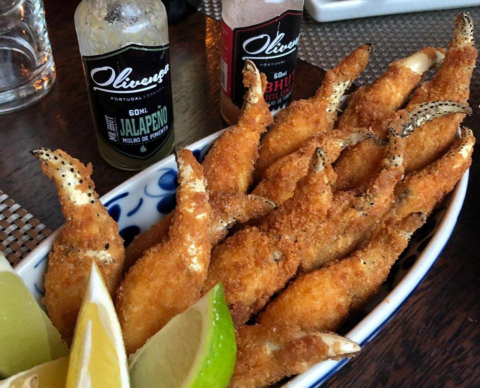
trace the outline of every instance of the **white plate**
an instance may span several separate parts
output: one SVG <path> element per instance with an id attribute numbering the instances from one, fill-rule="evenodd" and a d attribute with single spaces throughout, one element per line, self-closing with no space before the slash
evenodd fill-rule
<path id="1" fill-rule="evenodd" d="M 471 6 L 480 5 L 480 0 L 305 0 L 305 7 L 312 18 L 318 22 L 325 22 L 383 15 L 447 9 Z"/>
<path id="2" fill-rule="evenodd" d="M 366 307 L 363 319 L 357 324 L 350 322 L 351 331 L 345 329 L 343 334 L 362 345 L 366 345 L 396 313 L 400 307 L 422 281 L 449 239 L 464 201 L 468 180 L 467 172 L 442 207 L 431 216 L 425 226 L 415 235 L 406 252 L 395 265 L 389 278 L 375 299 Z M 150 226 L 172 210 L 175 204 L 176 179 L 177 171 L 174 156 L 170 156 L 128 180 L 101 198 L 112 216 L 117 220 L 122 236 L 128 241 L 138 232 L 147 230 Z M 38 301 L 42 298 L 44 274 L 47 262 L 47 255 L 58 232 L 57 231 L 37 247 L 15 268 Z M 318 364 L 288 383 L 289 388 L 316 387 L 325 381 L 347 361 L 343 360 L 338 362 L 330 361 Z M 215 139 L 220 135 L 220 131 L 197 142 L 188 147 L 198 158 L 202 159 Z"/>

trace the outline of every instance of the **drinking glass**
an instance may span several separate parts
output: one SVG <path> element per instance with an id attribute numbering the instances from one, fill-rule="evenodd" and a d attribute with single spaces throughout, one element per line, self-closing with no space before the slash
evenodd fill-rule
<path id="1" fill-rule="evenodd" d="M 55 67 L 46 25 L 43 0 L 0 0 L 0 113 L 4 113 L 22 108 L 36 101 L 47 94 L 54 84 L 55 78 Z"/>

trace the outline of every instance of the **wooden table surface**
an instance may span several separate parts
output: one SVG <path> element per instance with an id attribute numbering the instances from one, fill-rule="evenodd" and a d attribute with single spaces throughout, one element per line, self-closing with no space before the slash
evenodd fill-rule
<path id="1" fill-rule="evenodd" d="M 464 207 L 450 241 L 424 282 L 374 340 L 364 348 L 360 355 L 329 380 L 328 386 L 337 387 L 405 386 L 434 387 L 480 386 L 480 265 L 480 179 L 480 161 L 476 152 L 471 173 L 470 183 Z M 103 161 L 97 149 L 72 16 L 79 1 L 45 0 L 47 19 L 58 75 L 57 82 L 50 94 L 38 103 L 22 111 L 0 116 L 1 139 L 0 168 L 0 188 L 53 230 L 60 226 L 63 222 L 54 187 L 41 173 L 38 161 L 28 153 L 37 146 L 62 149 L 85 162 L 92 162 L 97 190 L 101 196 L 134 174 L 113 168 Z M 194 13 L 185 20 L 170 28 L 170 35 L 177 147 L 186 145 L 204 137 L 226 126 L 220 117 L 219 100 L 220 25 L 199 13 Z M 299 61 L 294 99 L 310 97 L 321 83 L 323 72 L 312 66 Z M 469 124 L 474 128 L 480 121 L 474 117 Z"/>

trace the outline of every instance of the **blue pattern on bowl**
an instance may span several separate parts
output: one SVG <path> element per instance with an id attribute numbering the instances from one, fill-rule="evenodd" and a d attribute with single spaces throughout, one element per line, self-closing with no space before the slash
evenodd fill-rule
<path id="1" fill-rule="evenodd" d="M 109 200 L 109 201 L 104 204 L 108 209 L 109 205 L 123 198 L 124 198 L 130 194 L 127 192 L 123 192 L 125 193 L 122 193 Z"/>
<path id="2" fill-rule="evenodd" d="M 137 236 L 141 231 L 139 227 L 135 225 L 132 225 L 122 229 L 119 233 L 120 235 L 124 240 L 124 242 L 125 246 L 129 245 L 133 240 L 135 236 Z"/>
<path id="3" fill-rule="evenodd" d="M 47 261 L 48 255 L 46 255 L 42 257 L 34 266 L 35 269 L 39 267 L 46 259 Z"/>
<path id="4" fill-rule="evenodd" d="M 170 194 L 164 197 L 158 202 L 157 207 L 158 212 L 162 214 L 168 214 L 175 209 L 176 205 L 176 197 L 175 193 Z"/>
<path id="5" fill-rule="evenodd" d="M 177 176 L 178 178 L 178 171 L 171 169 L 167 169 L 166 172 L 161 175 L 158 181 L 158 186 L 164 190 L 167 191 L 173 191 L 177 189 L 178 185 Z"/>
<path id="6" fill-rule="evenodd" d="M 43 287 L 39 286 L 38 283 L 35 283 L 34 286 L 37 293 L 43 297 L 45 296 L 45 289 L 44 291 Z"/>
<path id="7" fill-rule="evenodd" d="M 108 212 L 111 217 L 118 223 L 121 215 L 121 208 L 118 204 L 114 204 L 114 205 L 109 208 L 108 207 Z"/>
<path id="8" fill-rule="evenodd" d="M 143 229 L 139 226 L 144 224 L 142 217 L 142 209 L 147 203 L 148 209 L 152 209 L 152 200 L 155 200 L 155 206 L 159 215 L 158 219 L 174 210 L 176 203 L 176 192 L 178 185 L 177 177 L 179 172 L 176 167 L 172 168 L 162 168 L 157 170 L 158 178 L 154 181 L 157 184 L 152 184 L 152 180 L 143 186 L 143 195 L 136 198 L 137 192 L 133 193 L 127 191 L 119 194 L 107 202 L 105 204 L 111 217 L 120 225 L 120 234 L 125 241 L 126 246 L 131 243 L 136 235 L 138 235 Z M 210 146 L 205 146 L 192 151 L 196 158 L 201 161 L 204 157 Z M 136 204 L 132 207 L 132 201 Z M 127 221 L 128 217 L 132 219 Z"/>
<path id="9" fill-rule="evenodd" d="M 143 198 L 140 198 L 140 199 L 137 205 L 132 210 L 127 213 L 127 217 L 130 217 L 134 215 L 139 210 L 143 203 Z"/>

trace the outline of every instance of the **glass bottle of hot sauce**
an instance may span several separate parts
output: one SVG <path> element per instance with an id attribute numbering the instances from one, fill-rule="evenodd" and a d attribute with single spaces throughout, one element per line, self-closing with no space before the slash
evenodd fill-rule
<path id="1" fill-rule="evenodd" d="M 163 158 L 172 151 L 174 144 L 173 110 L 169 52 L 168 26 L 165 8 L 161 0 L 83 0 L 75 11 L 75 25 L 84 68 L 91 108 L 95 126 L 99 150 L 104 159 L 115 167 L 127 170 L 140 170 Z"/>
<path id="2" fill-rule="evenodd" d="M 242 71 L 246 59 L 252 59 L 261 72 L 266 74 L 268 83 L 265 95 L 265 99 L 274 113 L 282 109 L 290 103 L 292 94 L 300 32 L 300 25 L 303 12 L 303 0 L 222 0 L 222 48 L 221 71 L 221 111 L 224 118 L 230 125 L 237 121 L 243 102 L 243 97 L 246 90 L 243 86 Z"/>

